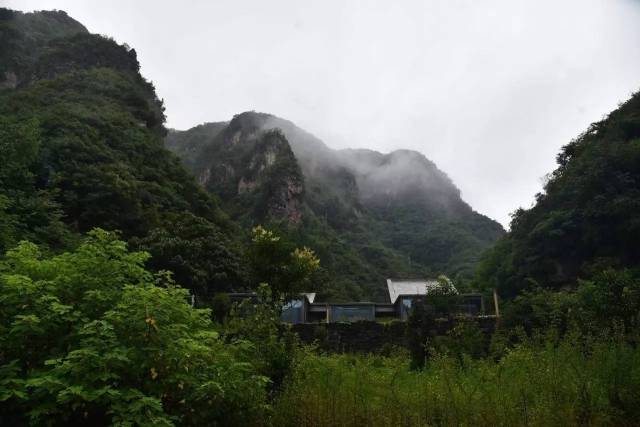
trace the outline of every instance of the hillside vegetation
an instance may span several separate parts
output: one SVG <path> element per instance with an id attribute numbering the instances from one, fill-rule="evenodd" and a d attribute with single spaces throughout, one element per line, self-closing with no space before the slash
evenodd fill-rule
<path id="1" fill-rule="evenodd" d="M 497 223 L 471 210 L 446 174 L 419 153 L 403 150 L 385 154 L 367 150 L 333 150 L 294 124 L 267 114 L 242 113 L 230 120 L 167 133 L 163 106 L 152 84 L 141 76 L 135 50 L 93 33 L 61 11 L 22 13 L 0 8 L 0 343 L 0 425 L 97 426 L 464 426 L 636 426 L 640 415 L 640 185 L 640 97 L 639 93 L 562 149 L 554 171 L 532 209 L 516 211 L 508 234 Z M 413 302 L 408 321 L 393 323 L 403 347 L 382 346 L 369 355 L 323 353 L 323 328 L 316 328 L 317 344 L 304 345 L 280 317 L 284 304 L 302 291 L 317 290 L 330 299 L 384 299 L 385 276 L 428 276 L 444 272 L 453 278 L 457 287 L 497 288 L 501 296 L 501 317 L 479 319 L 453 314 L 460 301 L 452 286 L 444 286 Z M 232 305 L 229 290 L 254 290 L 254 296 Z"/>
<path id="2" fill-rule="evenodd" d="M 575 287 L 580 279 L 586 280 L 604 269 L 637 269 L 640 265 L 640 248 L 637 243 L 640 239 L 640 130 L 640 94 L 638 92 L 603 120 L 592 124 L 587 131 L 565 146 L 557 156 L 558 168 L 550 174 L 543 192 L 537 195 L 535 205 L 529 210 L 519 209 L 513 215 L 510 231 L 484 258 L 479 270 L 478 283 L 488 287 L 497 287 L 503 295 L 510 296 L 539 287 L 554 289 Z"/>
<path id="3" fill-rule="evenodd" d="M 82 233 L 97 227 L 118 231 L 135 246 L 148 250 L 156 255 L 151 263 L 155 268 L 172 270 L 183 284 L 204 293 L 242 285 L 242 271 L 231 224 L 212 198 L 202 190 L 174 156 L 164 148 L 164 108 L 152 85 L 140 75 L 135 51 L 104 37 L 87 33 L 82 26 L 62 12 L 24 14 L 3 9 L 0 18 L 3 46 L 10 46 L 9 50 L 1 49 L 13 59 L 5 63 L 5 76 L 16 76 L 17 84 L 0 91 L 0 145 L 4 157 L 0 170 L 0 250 L 5 251 L 23 238 L 43 244 L 56 251 L 72 247 Z"/>
<path id="4" fill-rule="evenodd" d="M 424 277 L 447 273 L 462 286 L 471 276 L 480 254 L 504 232 L 499 224 L 473 211 L 460 197 L 460 192 L 446 175 L 420 153 L 404 150 L 383 154 L 369 150 L 332 150 L 321 141 L 288 121 L 263 113 L 247 112 L 235 116 L 231 122 L 209 123 L 184 131 L 169 131 L 166 146 L 179 155 L 205 188 L 218 196 L 231 217 L 248 226 L 268 222 L 287 232 L 297 241 L 314 248 L 327 271 L 329 288 L 320 290 L 324 297 L 336 300 L 372 299 L 385 302 L 386 277 Z"/>
<path id="5" fill-rule="evenodd" d="M 403 357 L 340 355 L 319 356 L 311 353 L 301 355 L 295 373 L 275 405 L 274 425 L 283 426 L 429 426 L 433 425 L 448 426 L 470 425 L 479 426 L 585 426 L 626 425 L 640 415 L 637 408 L 640 354 L 639 348 L 612 340 L 586 344 L 589 352 L 586 356 L 575 350 L 575 345 L 586 345 L 572 340 L 563 342 L 556 348 L 527 343 L 512 350 L 497 363 L 490 359 L 476 360 L 468 358 L 461 362 L 447 355 L 436 355 L 423 371 L 417 372 L 409 370 Z"/>

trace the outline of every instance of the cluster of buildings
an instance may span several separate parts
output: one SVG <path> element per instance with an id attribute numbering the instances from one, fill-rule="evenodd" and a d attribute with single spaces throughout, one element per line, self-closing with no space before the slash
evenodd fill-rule
<path id="1" fill-rule="evenodd" d="M 387 286 L 389 299 L 387 303 L 361 302 L 333 303 L 317 302 L 315 293 L 305 293 L 287 303 L 283 308 L 282 315 L 282 321 L 289 323 L 322 323 L 388 320 L 394 319 L 406 321 L 414 304 L 419 300 L 424 300 L 428 302 L 429 294 L 441 289 L 443 285 L 442 281 L 436 280 L 403 280 L 387 279 Z M 453 285 L 447 284 L 451 291 L 457 294 L 457 300 L 456 313 L 477 316 L 486 314 L 485 302 L 482 294 L 477 293 L 459 294 Z M 231 294 L 232 299 L 246 298 L 252 294 Z M 498 314 L 497 299 L 494 294 L 495 313 Z"/>

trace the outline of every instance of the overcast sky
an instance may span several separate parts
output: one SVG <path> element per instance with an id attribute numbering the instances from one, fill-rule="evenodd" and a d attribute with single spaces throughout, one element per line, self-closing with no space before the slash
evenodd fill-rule
<path id="1" fill-rule="evenodd" d="M 544 175 L 555 169 L 555 156 L 560 148 L 640 88 L 640 0 L 397 0 L 371 1 L 326 0 L 186 1 L 58 1 L 0 0 L 0 4 L 20 10 L 63 9 L 94 33 L 105 34 L 136 48 L 144 76 L 155 83 L 159 96 L 165 100 L 169 127 L 185 129 L 204 122 L 229 120 L 234 114 L 248 110 L 268 112 L 293 121 L 325 141 L 331 148 L 366 147 L 385 152 L 400 148 L 419 150 L 450 175 L 471 207 L 507 225 L 510 211 L 531 205 L 534 195 L 541 190 Z"/>

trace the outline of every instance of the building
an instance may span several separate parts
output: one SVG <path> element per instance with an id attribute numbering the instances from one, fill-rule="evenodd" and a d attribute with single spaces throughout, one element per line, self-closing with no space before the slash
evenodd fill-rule
<path id="1" fill-rule="evenodd" d="M 451 292 L 457 294 L 458 292 L 452 283 L 444 281 L 432 280 L 405 280 L 387 279 L 387 284 L 390 303 L 393 305 L 398 318 L 402 320 L 407 320 L 413 304 L 419 299 L 423 299 L 430 293 L 448 286 Z"/>
<path id="2" fill-rule="evenodd" d="M 387 320 L 398 319 L 406 322 L 413 306 L 418 300 L 424 300 L 428 302 L 429 294 L 437 290 L 446 289 L 458 296 L 457 314 L 476 316 L 485 314 L 485 305 L 483 295 L 478 293 L 460 294 L 452 283 L 442 279 L 438 280 L 405 280 L 387 279 L 388 297 L 388 303 L 360 302 L 334 303 L 316 302 L 316 293 L 305 293 L 287 303 L 283 308 L 281 316 L 282 321 L 288 323 L 324 323 Z M 233 302 L 249 298 L 255 299 L 255 294 L 251 293 L 228 294 Z M 497 299 L 494 294 L 494 301 L 497 305 Z"/>
<path id="3" fill-rule="evenodd" d="M 305 293 L 300 295 L 300 298 L 291 300 L 284 305 L 281 315 L 281 321 L 288 323 L 307 323 L 311 321 L 309 317 L 309 305 L 313 303 L 315 299 L 316 293 Z"/>

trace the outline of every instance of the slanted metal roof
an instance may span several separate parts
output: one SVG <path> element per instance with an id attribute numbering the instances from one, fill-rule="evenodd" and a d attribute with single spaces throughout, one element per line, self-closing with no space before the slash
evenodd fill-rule
<path id="1" fill-rule="evenodd" d="M 313 303 L 315 299 L 316 295 L 316 293 L 303 293 L 302 295 L 306 297 L 309 303 Z"/>
<path id="2" fill-rule="evenodd" d="M 424 280 L 403 280 L 387 279 L 388 290 L 390 302 L 394 305 L 399 295 L 426 295 L 433 290 L 438 288 L 441 286 L 439 281 L 434 279 Z M 451 285 L 455 293 L 458 291 Z"/>

